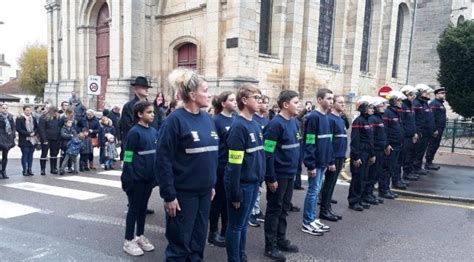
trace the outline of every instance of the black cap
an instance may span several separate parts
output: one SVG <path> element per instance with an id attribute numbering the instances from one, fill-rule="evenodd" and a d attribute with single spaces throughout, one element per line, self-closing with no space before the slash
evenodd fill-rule
<path id="1" fill-rule="evenodd" d="M 147 88 L 151 88 L 153 86 L 150 86 L 148 81 L 145 77 L 141 76 L 137 76 L 139 77 L 136 77 L 135 81 L 130 85 L 135 86 L 142 86 Z"/>
<path id="2" fill-rule="evenodd" d="M 444 87 L 438 87 L 434 89 L 434 94 L 437 94 L 439 92 L 445 91 L 444 92 L 446 91 Z"/>

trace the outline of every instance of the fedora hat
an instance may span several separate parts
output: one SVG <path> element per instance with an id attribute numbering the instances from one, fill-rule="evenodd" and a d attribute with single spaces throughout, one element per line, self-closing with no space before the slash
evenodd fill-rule
<path id="1" fill-rule="evenodd" d="M 148 81 L 145 77 L 141 76 L 137 76 L 139 77 L 136 77 L 135 81 L 130 85 L 135 86 L 142 86 L 147 88 L 151 88 L 153 86 L 150 86 Z"/>

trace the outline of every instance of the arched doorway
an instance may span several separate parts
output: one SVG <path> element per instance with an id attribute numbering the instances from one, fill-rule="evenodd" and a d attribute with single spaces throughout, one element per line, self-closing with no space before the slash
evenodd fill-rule
<path id="1" fill-rule="evenodd" d="M 177 67 L 185 67 L 193 69 L 197 69 L 197 47 L 195 44 L 191 43 L 187 43 L 182 45 L 177 49 Z"/>
<path id="2" fill-rule="evenodd" d="M 109 26 L 109 11 L 108 6 L 105 2 L 100 9 L 97 20 L 96 35 L 96 66 L 97 70 L 96 74 L 101 76 L 101 93 L 97 100 L 97 109 L 101 111 L 104 107 L 106 88 L 107 90 L 107 80 L 109 77 L 109 63 L 110 59 L 109 44 L 110 33 Z"/>
<path id="3" fill-rule="evenodd" d="M 461 23 L 465 22 L 465 20 L 464 15 L 463 17 L 462 15 L 458 17 L 457 25 L 459 25 Z"/>

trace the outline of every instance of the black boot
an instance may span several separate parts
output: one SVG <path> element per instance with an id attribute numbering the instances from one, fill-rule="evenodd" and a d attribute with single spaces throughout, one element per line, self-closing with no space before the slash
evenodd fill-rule
<path id="1" fill-rule="evenodd" d="M 401 190 L 406 190 L 407 188 L 405 184 L 404 184 L 400 181 L 397 182 L 392 185 L 393 188 Z"/>
<path id="2" fill-rule="evenodd" d="M 389 191 L 380 191 L 378 195 L 379 197 L 387 199 L 395 199 L 395 198 L 392 194 L 391 195 Z"/>
<path id="3" fill-rule="evenodd" d="M 4 170 L 0 171 L 0 172 L 3 179 L 8 179 L 9 178 L 6 174 Z"/>
<path id="4" fill-rule="evenodd" d="M 336 216 L 329 212 L 329 210 L 321 210 L 319 214 L 319 218 L 325 220 L 336 222 L 339 220 Z"/>
<path id="5" fill-rule="evenodd" d="M 50 158 L 50 173 L 53 174 L 58 174 L 57 163 L 57 158 Z"/>
<path id="6" fill-rule="evenodd" d="M 31 169 L 28 169 L 27 172 L 29 176 L 34 176 L 34 172 L 33 174 Z"/>
<path id="7" fill-rule="evenodd" d="M 432 170 L 436 171 L 440 169 L 440 167 L 435 165 L 430 161 L 431 162 L 426 162 L 424 167 L 426 167 L 424 168 L 428 170 Z"/>
<path id="8" fill-rule="evenodd" d="M 216 231 L 212 232 L 209 232 L 208 241 L 209 244 L 219 247 L 226 247 L 225 239 Z"/>
<path id="9" fill-rule="evenodd" d="M 279 261 L 283 262 L 286 261 L 286 257 L 283 255 L 281 251 L 274 247 L 275 248 L 266 248 L 265 251 L 264 255 L 274 261 Z"/>
<path id="10" fill-rule="evenodd" d="M 22 173 L 23 176 L 29 176 L 28 172 L 25 170 L 23 170 Z"/>
<path id="11" fill-rule="evenodd" d="M 40 175 L 45 176 L 46 174 L 45 170 L 43 168 L 40 173 Z"/>

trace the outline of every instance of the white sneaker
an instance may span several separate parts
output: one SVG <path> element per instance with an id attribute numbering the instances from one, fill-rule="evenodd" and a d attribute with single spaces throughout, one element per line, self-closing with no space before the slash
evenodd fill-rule
<path id="1" fill-rule="evenodd" d="M 311 224 L 313 227 L 317 227 L 323 231 L 325 232 L 329 232 L 330 231 L 330 227 L 321 223 L 319 219 L 314 220 Z"/>
<path id="2" fill-rule="evenodd" d="M 126 240 L 124 243 L 123 250 L 128 254 L 132 256 L 140 256 L 144 254 L 143 250 L 140 248 L 136 240 L 137 239 L 134 239 L 130 241 Z"/>
<path id="3" fill-rule="evenodd" d="M 105 164 L 102 164 L 100 165 L 102 169 L 105 169 Z"/>
<path id="4" fill-rule="evenodd" d="M 323 236 L 325 232 L 318 227 L 313 226 L 312 223 L 308 224 L 304 224 L 303 222 L 302 228 L 301 230 L 306 233 L 316 236 Z"/>
<path id="5" fill-rule="evenodd" d="M 149 252 L 154 250 L 154 247 L 147 238 L 142 235 L 140 236 L 135 238 L 138 245 L 143 251 L 145 251 Z"/>

